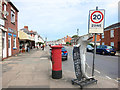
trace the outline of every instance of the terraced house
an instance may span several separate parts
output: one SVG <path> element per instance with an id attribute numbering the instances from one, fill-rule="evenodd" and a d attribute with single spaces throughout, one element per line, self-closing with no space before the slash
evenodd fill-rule
<path id="1" fill-rule="evenodd" d="M 2 13 L 3 11 L 2 16 L 3 21 L 4 19 L 4 29 L 2 29 L 2 59 L 9 57 L 16 54 L 17 53 L 19 53 L 19 49 L 18 34 L 18 12 L 19 12 L 18 10 L 11 1 L 7 2 L 9 1 L 3 0 L 2 3 Z"/>
<path id="2" fill-rule="evenodd" d="M 102 34 L 101 35 L 101 40 L 100 44 L 103 45 L 113 46 L 116 50 L 120 51 L 120 22 L 113 24 L 109 26 L 104 29 L 104 33 Z"/>

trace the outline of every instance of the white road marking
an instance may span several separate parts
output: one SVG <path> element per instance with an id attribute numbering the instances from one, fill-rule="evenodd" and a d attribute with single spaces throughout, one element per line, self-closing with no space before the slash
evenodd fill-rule
<path id="1" fill-rule="evenodd" d="M 39 58 L 42 59 L 49 59 L 47 58 Z"/>
<path id="2" fill-rule="evenodd" d="M 100 74 L 100 71 L 99 71 L 95 69 L 96 72 Z M 93 69 L 89 66 L 88 64 L 88 68 Z"/>
<path id="3" fill-rule="evenodd" d="M 105 76 L 109 79 L 112 79 L 108 76 Z"/>
<path id="4" fill-rule="evenodd" d="M 99 71 L 95 69 L 96 72 L 100 74 L 100 71 Z"/>
<path id="5" fill-rule="evenodd" d="M 117 82 L 120 82 L 116 80 L 114 80 Z"/>

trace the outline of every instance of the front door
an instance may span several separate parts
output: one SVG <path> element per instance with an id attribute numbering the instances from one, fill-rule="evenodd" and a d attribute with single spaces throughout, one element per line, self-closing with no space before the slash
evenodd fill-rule
<path id="1" fill-rule="evenodd" d="M 7 53 L 6 50 L 7 52 L 6 45 L 6 33 L 4 32 L 2 32 L 2 46 L 3 58 L 6 58 L 7 57 Z"/>
<path id="2" fill-rule="evenodd" d="M 11 56 L 11 36 L 9 36 L 8 41 L 8 56 Z"/>

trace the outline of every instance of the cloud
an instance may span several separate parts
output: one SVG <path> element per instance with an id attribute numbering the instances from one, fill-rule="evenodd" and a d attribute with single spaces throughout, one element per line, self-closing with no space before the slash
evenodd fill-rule
<path id="1" fill-rule="evenodd" d="M 119 0 L 81 0 L 11 0 L 19 10 L 19 30 L 21 27 L 22 29 L 24 25 L 28 25 L 30 28 L 31 29 L 38 31 L 39 34 L 45 37 L 47 36 L 48 38 L 48 40 L 54 39 L 54 41 L 56 37 L 59 38 L 61 38 L 69 34 L 70 35 L 74 34 L 76 33 L 76 29 L 79 28 L 80 30 L 80 35 L 82 35 L 86 33 L 88 33 L 88 20 L 89 10 L 93 9 L 97 6 L 101 9 L 105 9 L 106 11 L 106 27 L 114 22 L 116 22 L 116 18 L 115 17 L 118 12 L 117 9 L 118 4 L 117 4 Z"/>

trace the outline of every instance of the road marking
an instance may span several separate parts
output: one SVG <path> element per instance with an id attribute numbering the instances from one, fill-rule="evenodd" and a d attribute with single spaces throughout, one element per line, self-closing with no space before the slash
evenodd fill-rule
<path id="1" fill-rule="evenodd" d="M 117 78 L 117 80 L 120 80 L 120 78 Z"/>
<path id="2" fill-rule="evenodd" d="M 105 76 L 109 79 L 112 79 L 108 76 Z"/>
<path id="3" fill-rule="evenodd" d="M 118 82 L 120 81 L 116 80 L 114 81 Z"/>
<path id="4" fill-rule="evenodd" d="M 100 71 L 99 71 L 95 69 L 96 72 L 100 74 Z"/>
<path id="5" fill-rule="evenodd" d="M 39 59 L 49 59 L 47 58 L 43 58 L 45 57 L 41 58 Z"/>
<path id="6" fill-rule="evenodd" d="M 95 69 L 96 72 L 100 74 L 100 71 L 99 71 Z M 88 64 L 88 68 L 93 69 L 89 66 Z"/>

